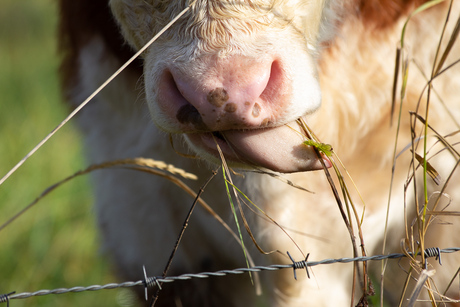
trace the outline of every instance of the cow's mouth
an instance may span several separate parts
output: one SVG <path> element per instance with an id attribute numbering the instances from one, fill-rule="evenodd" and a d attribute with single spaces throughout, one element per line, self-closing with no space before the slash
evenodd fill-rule
<path id="1" fill-rule="evenodd" d="M 273 128 L 269 128 L 246 130 L 230 130 L 202 133 L 187 134 L 187 138 L 198 151 L 205 151 L 207 155 L 210 155 L 220 160 L 219 147 L 226 161 L 239 167 L 252 168 L 256 167 L 269 169 L 273 171 L 288 173 L 323 169 L 322 164 L 313 148 L 302 143 L 306 139 L 300 132 L 297 124 L 294 123 Z M 331 163 L 324 155 L 322 158 L 326 166 L 330 167 Z"/>

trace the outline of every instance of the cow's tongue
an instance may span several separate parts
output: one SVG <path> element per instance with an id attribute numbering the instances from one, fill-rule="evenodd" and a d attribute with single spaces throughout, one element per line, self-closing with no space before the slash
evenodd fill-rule
<path id="1" fill-rule="evenodd" d="M 305 138 L 288 126 L 281 126 L 276 128 L 241 131 L 227 131 L 221 132 L 227 141 L 240 158 L 250 163 L 279 172 L 288 173 L 322 169 L 322 165 L 317 156 L 313 148 L 302 144 Z M 327 158 L 323 158 L 327 167 L 331 166 L 330 162 Z"/>

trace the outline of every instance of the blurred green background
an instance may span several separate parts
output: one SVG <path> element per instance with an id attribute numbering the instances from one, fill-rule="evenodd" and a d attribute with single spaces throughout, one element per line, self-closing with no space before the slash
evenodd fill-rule
<path id="1" fill-rule="evenodd" d="M 42 289 L 103 284 L 116 281 L 110 270 L 110 263 L 103 257 L 98 249 L 98 239 L 94 224 L 91 192 L 87 177 L 82 177 L 69 182 L 46 197 L 17 220 L 0 232 L 0 294 L 11 292 L 31 292 Z M 1 0 L 0 5 L 0 177 L 2 177 L 70 112 L 61 98 L 57 73 L 59 62 L 56 39 L 57 9 L 55 0 Z M 29 160 L 0 187 L 0 225 L 35 199 L 47 187 L 85 167 L 81 145 L 81 139 L 72 123 L 66 126 Z M 93 292 L 45 296 L 11 301 L 10 306 L 121 306 L 127 293 L 123 290 L 104 290 Z"/>

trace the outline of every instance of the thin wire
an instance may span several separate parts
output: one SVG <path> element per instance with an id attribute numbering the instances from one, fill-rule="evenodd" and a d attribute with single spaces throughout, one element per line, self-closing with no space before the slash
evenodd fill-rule
<path id="1" fill-rule="evenodd" d="M 73 293 L 89 291 L 97 291 L 107 289 L 125 288 L 139 286 L 154 286 L 158 283 L 169 283 L 181 280 L 189 280 L 197 278 L 222 277 L 222 276 L 243 274 L 249 272 L 273 271 L 290 268 L 291 269 L 297 269 L 299 262 L 304 263 L 305 268 L 320 265 L 338 263 L 347 263 L 359 261 L 371 261 L 387 259 L 405 258 L 407 254 L 397 253 L 391 254 L 349 258 L 327 259 L 319 261 L 312 261 L 310 262 L 304 261 L 294 262 L 290 264 L 279 264 L 267 266 L 257 266 L 249 268 L 241 268 L 230 270 L 224 270 L 213 272 L 204 272 L 196 274 L 185 274 L 177 276 L 163 277 L 149 277 L 145 279 L 134 282 L 112 283 L 104 285 L 94 285 L 86 287 L 60 288 L 52 290 L 42 290 L 34 292 L 26 292 L 15 294 L 0 295 L 0 297 L 5 297 L 4 301 L 0 300 L 0 303 L 15 299 L 23 299 L 37 296 L 41 296 L 53 294 L 58 294 Z M 439 250 L 440 253 L 433 254 L 433 256 L 438 256 L 442 253 L 451 253 L 460 251 L 460 247 L 453 247 Z M 410 256 L 414 253 L 408 253 Z"/>

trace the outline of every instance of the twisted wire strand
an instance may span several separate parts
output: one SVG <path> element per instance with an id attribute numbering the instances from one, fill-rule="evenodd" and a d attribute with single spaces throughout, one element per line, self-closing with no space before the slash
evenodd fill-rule
<path id="1" fill-rule="evenodd" d="M 266 266 L 257 266 L 249 268 L 239 268 L 231 270 L 222 270 L 214 272 L 205 272 L 194 274 L 184 274 L 177 276 L 169 276 L 164 278 L 160 277 L 147 277 L 145 273 L 145 280 L 122 282 L 124 283 L 112 283 L 104 285 L 95 285 L 84 287 L 61 288 L 50 290 L 41 290 L 34 292 L 25 292 L 16 294 L 12 293 L 0 295 L 0 303 L 8 302 L 13 299 L 23 299 L 35 296 L 40 296 L 54 294 L 58 294 L 73 293 L 89 291 L 97 291 L 107 289 L 125 288 L 138 286 L 151 287 L 158 285 L 160 283 L 169 283 L 180 280 L 188 280 L 196 278 L 200 278 L 219 277 L 229 275 L 236 275 L 249 272 L 272 271 L 289 268 L 293 269 L 295 275 L 295 270 L 303 268 L 307 269 L 308 276 L 308 267 L 327 264 L 340 263 L 347 263 L 359 261 L 374 261 L 388 259 L 393 259 L 406 257 L 406 255 L 401 253 L 395 253 L 391 254 L 349 258 L 327 259 L 307 262 L 308 255 L 305 260 L 295 262 L 291 256 L 292 264 L 278 264 Z M 433 257 L 440 258 L 441 253 L 452 253 L 460 251 L 460 247 L 445 248 L 447 249 L 431 248 L 424 250 L 425 257 Z M 412 256 L 413 252 L 408 254 Z"/>

